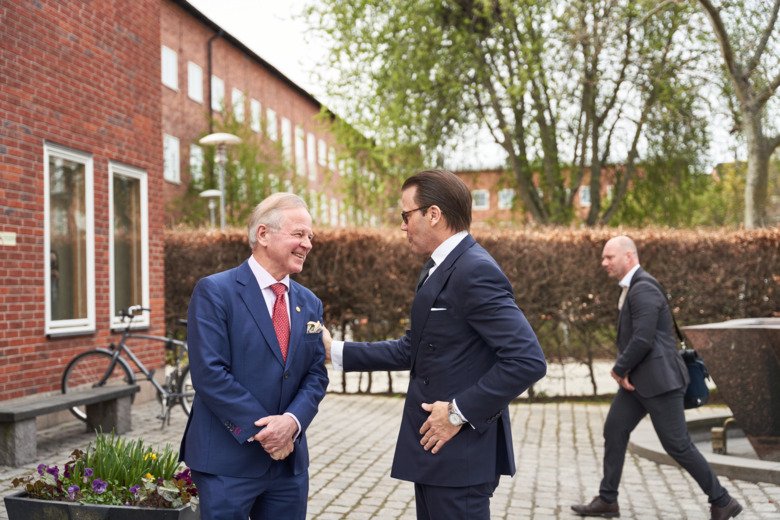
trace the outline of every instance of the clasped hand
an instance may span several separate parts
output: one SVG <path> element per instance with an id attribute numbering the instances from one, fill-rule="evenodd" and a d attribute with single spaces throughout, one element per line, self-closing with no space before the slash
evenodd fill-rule
<path id="1" fill-rule="evenodd" d="M 446 443 L 456 435 L 460 430 L 462 426 L 454 426 L 449 421 L 449 417 L 448 402 L 437 401 L 431 404 L 423 402 L 422 407 L 425 411 L 430 412 L 428 419 L 422 425 L 420 432 L 423 436 L 420 443 L 426 451 L 431 451 L 432 455 L 438 453 Z"/>
<path id="2" fill-rule="evenodd" d="M 618 383 L 621 387 L 628 391 L 634 391 L 635 389 L 634 385 L 630 382 L 628 373 L 623 377 L 621 377 L 616 373 L 612 369 L 611 375 Z"/>
<path id="3" fill-rule="evenodd" d="M 275 460 L 282 460 L 288 457 L 294 450 L 294 445 L 293 438 L 297 430 L 297 425 L 294 419 L 288 415 L 274 415 L 258 419 L 254 424 L 259 427 L 265 427 L 252 438 L 261 444 L 266 452 Z"/>

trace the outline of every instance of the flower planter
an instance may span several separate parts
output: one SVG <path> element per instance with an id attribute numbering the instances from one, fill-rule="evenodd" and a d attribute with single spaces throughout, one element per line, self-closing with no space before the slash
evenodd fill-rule
<path id="1" fill-rule="evenodd" d="M 27 492 L 18 492 L 4 497 L 8 520 L 200 520 L 199 511 L 193 511 L 188 504 L 179 509 L 169 509 L 89 504 L 34 499 L 27 497 Z"/>

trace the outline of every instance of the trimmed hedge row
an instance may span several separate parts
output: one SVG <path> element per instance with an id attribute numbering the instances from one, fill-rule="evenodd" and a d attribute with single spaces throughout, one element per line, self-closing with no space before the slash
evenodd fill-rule
<path id="1" fill-rule="evenodd" d="M 475 237 L 493 255 L 512 282 L 518 303 L 535 329 L 550 361 L 577 360 L 590 365 L 593 359 L 614 356 L 614 327 L 619 289 L 615 281 L 608 278 L 599 265 L 603 243 L 619 232 L 613 229 L 585 230 L 543 228 L 535 230 L 476 232 Z M 669 295 L 680 326 L 738 318 L 780 315 L 777 288 L 780 277 L 780 228 L 749 231 L 715 231 L 655 229 L 628 231 L 638 246 L 640 263 L 664 285 Z M 386 229 L 319 230 L 302 273 L 295 278 L 315 292 L 324 304 L 327 325 L 362 341 L 400 336 L 408 326 L 408 315 L 417 275 L 424 260 L 411 254 L 403 231 Z M 238 265 L 250 255 L 244 230 L 233 229 L 224 231 L 168 230 L 165 239 L 166 316 L 170 323 L 185 314 L 192 289 L 200 277 Z"/>

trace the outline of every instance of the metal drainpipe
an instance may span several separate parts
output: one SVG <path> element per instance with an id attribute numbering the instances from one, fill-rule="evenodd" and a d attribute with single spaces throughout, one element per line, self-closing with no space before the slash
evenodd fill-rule
<path id="1" fill-rule="evenodd" d="M 207 73 L 208 77 L 207 81 L 208 101 L 208 110 L 209 118 L 208 122 L 209 134 L 213 133 L 213 118 L 212 95 L 212 87 L 211 83 L 212 79 L 212 45 L 214 40 L 223 34 L 223 30 L 221 29 L 207 40 Z"/>

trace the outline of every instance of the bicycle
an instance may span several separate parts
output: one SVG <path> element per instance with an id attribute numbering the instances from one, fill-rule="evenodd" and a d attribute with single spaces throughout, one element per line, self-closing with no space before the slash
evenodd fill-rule
<path id="1" fill-rule="evenodd" d="M 150 309 L 135 305 L 119 311 L 124 324 L 120 341 L 116 344 L 111 342 L 107 348 L 98 348 L 77 354 L 68 364 L 62 374 L 61 391 L 65 393 L 89 386 L 94 387 L 113 385 L 135 384 L 136 377 L 128 362 L 120 355 L 124 352 L 155 389 L 161 406 L 161 412 L 158 418 L 162 420 L 162 427 L 170 423 L 170 409 L 177 404 L 181 405 L 185 414 L 189 415 L 195 393 L 190 374 L 189 365 L 186 359 L 187 349 L 187 342 L 170 337 L 158 336 L 136 333 L 131 330 L 133 319 L 145 312 L 151 312 Z M 166 366 L 165 383 L 161 384 L 153 377 L 156 369 L 148 370 L 141 360 L 133 353 L 127 341 L 133 339 L 140 339 L 164 342 L 166 351 L 172 353 L 174 362 L 172 367 Z M 86 421 L 86 407 L 72 407 L 70 412 L 80 420 Z M 179 320 L 185 324 L 187 320 Z"/>

